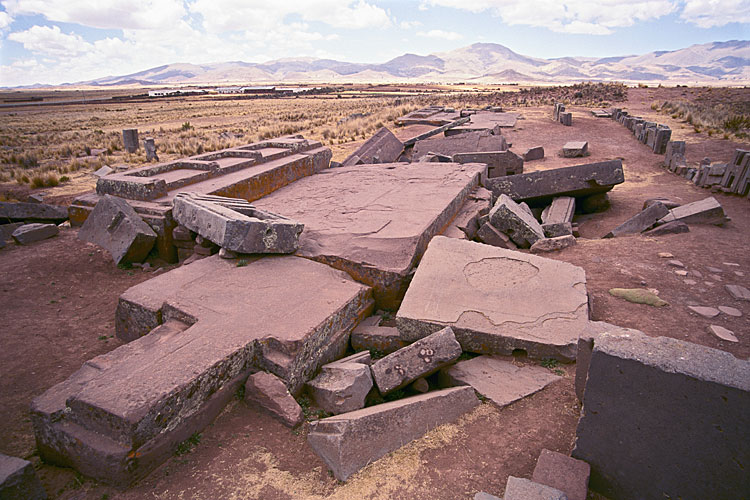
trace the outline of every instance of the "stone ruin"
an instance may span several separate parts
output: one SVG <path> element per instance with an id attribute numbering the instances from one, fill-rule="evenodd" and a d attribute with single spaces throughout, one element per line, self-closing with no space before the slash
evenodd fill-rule
<path id="1" fill-rule="evenodd" d="M 611 113 L 611 118 L 626 127 L 636 138 L 640 142 L 652 149 L 655 154 L 665 154 L 667 145 L 671 137 L 671 130 L 668 126 L 647 121 L 640 117 L 630 116 L 627 111 L 618 108 L 614 108 Z"/>
<path id="2" fill-rule="evenodd" d="M 504 499 L 585 498 L 589 486 L 615 499 L 696 493 L 708 499 L 707 485 L 722 485 L 725 496 L 750 489 L 742 464 L 748 463 L 747 450 L 737 446 L 746 437 L 750 363 L 719 351 L 591 321 L 585 272 L 577 266 L 516 250 L 551 251 L 576 242 L 575 210 L 591 212 L 606 208 L 606 193 L 625 179 L 620 159 L 523 173 L 523 157 L 538 158 L 538 152 L 516 156 L 499 130 L 515 120 L 498 109 L 460 111 L 432 106 L 403 117 L 399 123 L 433 124 L 432 132 L 403 142 L 383 128 L 336 168 L 330 168 L 331 150 L 297 135 L 102 176 L 95 193 L 77 198 L 70 208 L 70 218 L 86 239 L 108 248 L 116 262 L 138 261 L 151 239 L 156 254 L 170 261 L 191 256 L 192 262 L 132 287 L 120 297 L 115 317 L 116 334 L 125 344 L 84 364 L 81 369 L 34 400 L 31 414 L 40 457 L 50 463 L 74 468 L 83 474 L 122 488 L 143 477 L 171 455 L 178 444 L 210 423 L 242 386 L 247 403 L 260 406 L 290 427 L 301 424 L 302 412 L 294 397 L 306 391 L 319 407 L 334 415 L 311 422 L 308 443 L 342 482 L 369 463 L 478 406 L 477 393 L 501 408 L 560 379 L 540 366 L 518 366 L 498 357 L 522 350 L 531 358 L 576 362 L 576 390 L 584 404 L 573 457 L 543 451 L 532 479 L 510 477 Z M 642 213 L 612 231 L 612 237 L 676 223 L 724 222 L 722 207 L 713 198 L 681 206 L 662 200 L 650 200 Z M 382 326 L 377 309 L 396 311 L 395 326 Z M 413 395 L 385 403 L 381 396 L 404 390 Z M 668 414 L 656 402 L 669 399 Z M 741 169 L 748 154 L 732 162 Z M 644 382 L 658 392 L 645 395 Z M 485 492 L 474 498 L 496 498 Z"/>
<path id="3" fill-rule="evenodd" d="M 730 163 L 712 162 L 707 157 L 698 165 L 690 167 L 685 158 L 686 145 L 684 141 L 671 141 L 667 144 L 663 166 L 669 171 L 685 178 L 700 187 L 709 188 L 714 192 L 719 192 L 746 197 L 750 194 L 750 151 L 737 149 Z"/>

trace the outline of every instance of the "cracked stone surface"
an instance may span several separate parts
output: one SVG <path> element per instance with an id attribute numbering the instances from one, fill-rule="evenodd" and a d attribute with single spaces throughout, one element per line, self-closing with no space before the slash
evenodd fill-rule
<path id="1" fill-rule="evenodd" d="M 575 360 L 577 338 L 589 322 L 585 270 L 568 263 L 467 241 L 437 236 L 433 239 L 419 266 L 397 315 L 397 326 L 404 340 L 411 341 L 424 337 L 447 326 L 451 326 L 464 351 L 488 354 L 511 354 L 514 349 L 524 349 L 534 358 L 553 358 L 563 361 Z"/>
<path id="2" fill-rule="evenodd" d="M 487 167 L 482 164 L 428 163 L 360 165 L 333 169 L 297 181 L 255 202 L 257 208 L 284 215 L 305 225 L 297 254 L 320 261 L 347 272 L 357 280 L 373 287 L 378 309 L 396 309 L 408 285 L 408 275 L 426 248 L 431 238 L 450 222 L 479 183 L 480 176 L 485 175 Z"/>

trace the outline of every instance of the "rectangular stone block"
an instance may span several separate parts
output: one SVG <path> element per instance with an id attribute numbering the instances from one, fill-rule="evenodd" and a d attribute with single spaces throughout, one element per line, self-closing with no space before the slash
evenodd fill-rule
<path id="1" fill-rule="evenodd" d="M 414 145 L 412 153 L 412 160 L 416 160 L 429 153 L 435 153 L 448 156 L 464 153 L 493 152 L 499 152 L 507 149 L 507 143 L 505 139 L 502 135 L 494 135 L 487 131 L 481 132 L 467 132 L 452 136 L 446 136 L 434 137 L 418 141 Z M 460 163 L 474 163 L 470 159 Z"/>
<path id="2" fill-rule="evenodd" d="M 44 500 L 48 498 L 46 491 L 36 475 L 34 467 L 29 461 L 6 455 L 0 453 L 0 497 L 4 500 Z"/>
<path id="3" fill-rule="evenodd" d="M 544 158 L 544 150 L 542 146 L 538 146 L 528 149 L 523 155 L 523 160 L 526 161 L 540 160 L 540 159 Z M 521 173 L 520 171 L 516 173 Z"/>
<path id="4" fill-rule="evenodd" d="M 487 167 L 481 164 L 428 163 L 361 165 L 331 169 L 322 174 L 304 178 L 253 203 L 260 209 L 284 215 L 305 225 L 300 241 L 299 255 L 320 261 L 345 271 L 359 281 L 373 287 L 378 308 L 395 310 L 404 294 L 413 269 L 432 238 L 449 224 L 478 185 Z"/>
<path id="5" fill-rule="evenodd" d="M 29 223 L 31 222 L 60 224 L 68 219 L 68 212 L 66 208 L 42 203 L 14 202 L 4 202 L 0 201 L 0 220 L 5 223 L 10 222 L 22 222 Z"/>
<path id="6" fill-rule="evenodd" d="M 389 354 L 398 350 L 406 346 L 406 343 L 401 339 L 397 328 L 393 327 L 371 326 L 360 324 L 354 330 L 351 335 L 351 342 L 352 348 L 356 351 L 366 350 L 367 351 L 375 351 L 384 354 Z"/>
<path id="7" fill-rule="evenodd" d="M 569 500 L 565 493 L 557 489 L 526 479 L 509 476 L 506 484 L 506 488 L 503 500 Z"/>
<path id="8" fill-rule="evenodd" d="M 292 256 L 269 256 L 251 259 L 243 267 L 214 255 L 160 275 L 127 290 L 120 298 L 115 319 L 118 337 L 129 342 L 86 363 L 78 372 L 33 401 L 31 414 L 39 451 L 44 461 L 75 468 L 81 473 L 122 487 L 147 474 L 173 453 L 178 444 L 210 423 L 253 371 L 265 370 L 282 379 L 292 394 L 297 394 L 320 366 L 341 356 L 354 326 L 373 311 L 371 289 L 350 279 L 346 274 L 311 260 Z"/>
<path id="9" fill-rule="evenodd" d="M 671 130 L 668 126 L 664 125 L 659 125 L 656 130 L 654 139 L 653 150 L 654 154 L 665 154 L 667 146 L 670 140 L 671 136 Z"/>
<path id="10" fill-rule="evenodd" d="M 374 381 L 379 391 L 383 395 L 406 386 L 420 377 L 426 377 L 458 359 L 462 352 L 461 346 L 457 341 L 451 327 L 446 327 L 376 361 L 371 367 Z"/>
<path id="11" fill-rule="evenodd" d="M 29 224 L 25 224 L 14 230 L 11 236 L 16 243 L 20 245 L 25 245 L 53 237 L 59 233 L 58 227 L 54 224 L 31 223 Z"/>
<path id="12" fill-rule="evenodd" d="M 550 238 L 572 234 L 572 222 L 575 211 L 575 198 L 571 197 L 557 197 L 553 199 L 551 204 L 543 210 L 541 216 L 542 222 L 542 226 L 545 236 Z"/>
<path id="13" fill-rule="evenodd" d="M 558 122 L 559 122 L 559 116 L 560 112 L 564 112 L 565 110 L 565 106 L 561 103 L 555 103 L 553 109 L 553 121 Z"/>
<path id="14" fill-rule="evenodd" d="M 138 149 L 139 146 L 138 131 L 137 129 L 124 129 L 122 130 L 124 149 L 129 153 L 135 153 Z"/>
<path id="15" fill-rule="evenodd" d="M 246 200 L 203 195 L 196 193 L 179 193 L 175 198 L 173 204 L 173 216 L 177 222 L 194 232 L 225 249 L 240 253 L 293 253 L 298 249 L 300 235 L 304 229 L 304 225 L 279 215 L 257 209 Z"/>
<path id="16" fill-rule="evenodd" d="M 543 449 L 537 461 L 532 477 L 534 482 L 558 489 L 566 494 L 569 500 L 586 500 L 588 493 L 588 486 L 590 474 L 590 466 L 585 462 L 554 451 Z"/>
<path id="17" fill-rule="evenodd" d="M 545 238 L 544 231 L 541 226 L 532 215 L 509 197 L 501 193 L 489 214 L 489 223 L 502 232 L 508 235 L 515 244 L 522 248 L 528 248 L 537 241 Z"/>
<path id="18" fill-rule="evenodd" d="M 550 203 L 554 197 L 565 196 L 581 197 L 610 191 L 615 185 L 625 182 L 621 159 L 574 166 L 490 179 L 486 180 L 485 187 L 491 190 L 496 197 L 505 194 L 518 203 L 525 202 L 532 206 L 544 206 Z"/>
<path id="19" fill-rule="evenodd" d="M 484 222 L 479 229 L 477 233 L 477 238 L 483 243 L 489 245 L 507 249 L 517 249 L 518 247 L 506 234 L 500 231 L 488 222 Z"/>
<path id="20" fill-rule="evenodd" d="M 312 422 L 308 436 L 308 443 L 333 472 L 337 479 L 344 481 L 362 468 L 387 454 L 420 437 L 437 426 L 452 422 L 465 413 L 475 408 L 479 402 L 472 389 L 466 386 L 431 392 L 369 407 L 357 411 Z"/>
<path id="21" fill-rule="evenodd" d="M 566 143 L 563 147 L 562 151 L 565 158 L 584 157 L 588 155 L 588 141 L 571 141 Z"/>
<path id="22" fill-rule="evenodd" d="M 647 230 L 668 214 L 670 211 L 663 203 L 656 202 L 610 231 L 604 238 L 611 238 L 631 234 L 637 234 Z"/>
<path id="23" fill-rule="evenodd" d="M 453 161 L 460 163 L 486 163 L 488 166 L 488 177 L 498 177 L 508 175 L 515 175 L 523 172 L 523 158 L 510 151 L 507 150 L 503 151 L 490 151 L 474 153 L 458 153 L 453 156 Z"/>
<path id="24" fill-rule="evenodd" d="M 342 166 L 350 166 L 360 164 L 387 163 L 392 163 L 397 161 L 403 150 L 404 146 L 388 128 L 382 127 L 360 147 L 356 150 L 342 162 Z"/>
<path id="25" fill-rule="evenodd" d="M 665 154 L 664 166 L 674 171 L 673 166 L 672 168 L 674 155 L 680 155 L 684 157 L 685 153 L 685 141 L 669 141 L 667 144 Z"/>
<path id="26" fill-rule="evenodd" d="M 712 224 L 719 225 L 726 222 L 726 216 L 720 203 L 714 197 L 710 197 L 694 202 L 685 204 L 670 210 L 668 214 L 658 220 L 659 224 L 675 221 L 679 221 L 688 224 Z"/>
<path id="27" fill-rule="evenodd" d="M 99 245 L 108 251 L 116 264 L 131 262 L 142 262 L 153 247 L 156 240 L 157 235 L 124 199 L 106 194 L 98 203 L 77 234 L 79 239 Z"/>
<path id="28" fill-rule="evenodd" d="M 591 464 L 591 488 L 612 499 L 680 498 L 689 499 L 724 498 L 742 498 L 750 489 L 750 478 L 746 466 L 750 461 L 750 450 L 747 446 L 747 433 L 750 426 L 750 361 L 738 359 L 725 352 L 670 338 L 654 337 L 633 331 L 623 335 L 602 334 L 595 339 L 573 457 Z"/>
<path id="29" fill-rule="evenodd" d="M 500 128 L 511 128 L 515 126 L 519 115 L 518 113 L 505 112 L 495 109 L 484 109 L 471 112 L 469 116 L 470 120 L 466 123 L 452 128 L 446 131 L 445 135 L 454 134 L 459 134 L 474 131 L 493 131 L 499 135 Z"/>
<path id="30" fill-rule="evenodd" d="M 418 268 L 396 317 L 397 327 L 406 342 L 419 339 L 448 326 L 452 328 L 464 351 L 486 354 L 511 354 L 514 349 L 525 349 L 530 357 L 539 359 L 552 357 L 561 361 L 574 361 L 578 338 L 589 322 L 585 272 L 580 268 L 560 261 L 477 243 L 437 236 L 433 239 Z"/>
<path id="31" fill-rule="evenodd" d="M 567 126 L 572 126 L 572 113 L 570 112 L 560 112 L 559 115 L 559 120 L 562 125 Z"/>

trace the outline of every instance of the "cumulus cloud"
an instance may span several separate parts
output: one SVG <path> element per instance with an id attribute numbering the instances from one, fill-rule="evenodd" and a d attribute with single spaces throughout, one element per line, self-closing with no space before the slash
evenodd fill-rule
<path id="1" fill-rule="evenodd" d="M 416 34 L 421 37 L 433 38 L 453 41 L 462 39 L 464 37 L 459 33 L 446 31 L 437 29 L 426 31 L 420 31 Z"/>
<path id="2" fill-rule="evenodd" d="M 692 23 L 702 28 L 707 28 L 723 26 L 727 24 L 735 22 L 740 23 L 750 23 L 750 0 L 686 0 L 680 16 L 682 20 Z"/>
<path id="3" fill-rule="evenodd" d="M 13 19 L 7 12 L 1 11 L 0 12 L 0 30 L 4 30 L 4 29 L 8 28 L 13 21 Z"/>
<path id="4" fill-rule="evenodd" d="M 55 56 L 75 56 L 82 54 L 91 49 L 93 45 L 87 42 L 79 35 L 63 33 L 58 26 L 49 27 L 45 26 L 33 26 L 27 30 L 20 32 L 11 33 L 7 39 L 23 44 L 24 48 L 36 54 Z"/>

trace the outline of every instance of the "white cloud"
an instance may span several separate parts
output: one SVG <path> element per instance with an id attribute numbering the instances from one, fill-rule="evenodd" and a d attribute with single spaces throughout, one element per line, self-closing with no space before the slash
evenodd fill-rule
<path id="1" fill-rule="evenodd" d="M 399 28 L 407 30 L 415 28 L 423 25 L 423 23 L 419 21 L 402 21 L 398 24 Z"/>
<path id="2" fill-rule="evenodd" d="M 55 56 L 75 56 L 85 53 L 93 48 L 92 44 L 85 41 L 81 36 L 73 34 L 64 34 L 57 25 L 52 27 L 42 26 L 34 26 L 25 31 L 12 33 L 8 35 L 8 39 L 22 44 L 24 48 L 36 54 Z"/>
<path id="3" fill-rule="evenodd" d="M 5 0 L 2 4 L 11 15 L 41 15 L 51 21 L 73 23 L 97 28 L 110 29 L 145 29 L 164 28 L 168 27 L 185 16 L 186 12 L 182 0 L 109 0 L 103 1 L 79 0 Z"/>
<path id="4" fill-rule="evenodd" d="M 8 28 L 13 21 L 13 19 L 8 13 L 4 11 L 0 11 L 0 30 L 4 30 L 4 29 Z"/>
<path id="5" fill-rule="evenodd" d="M 437 29 L 426 31 L 421 31 L 417 32 L 417 36 L 447 40 L 454 41 L 458 40 L 463 39 L 463 35 L 459 33 L 446 31 Z"/>
<path id="6" fill-rule="evenodd" d="M 750 23 L 750 0 L 685 0 L 684 7 L 680 15 L 681 19 L 694 24 L 702 28 L 707 28 L 723 26 L 727 24 L 735 22 L 740 23 Z"/>

